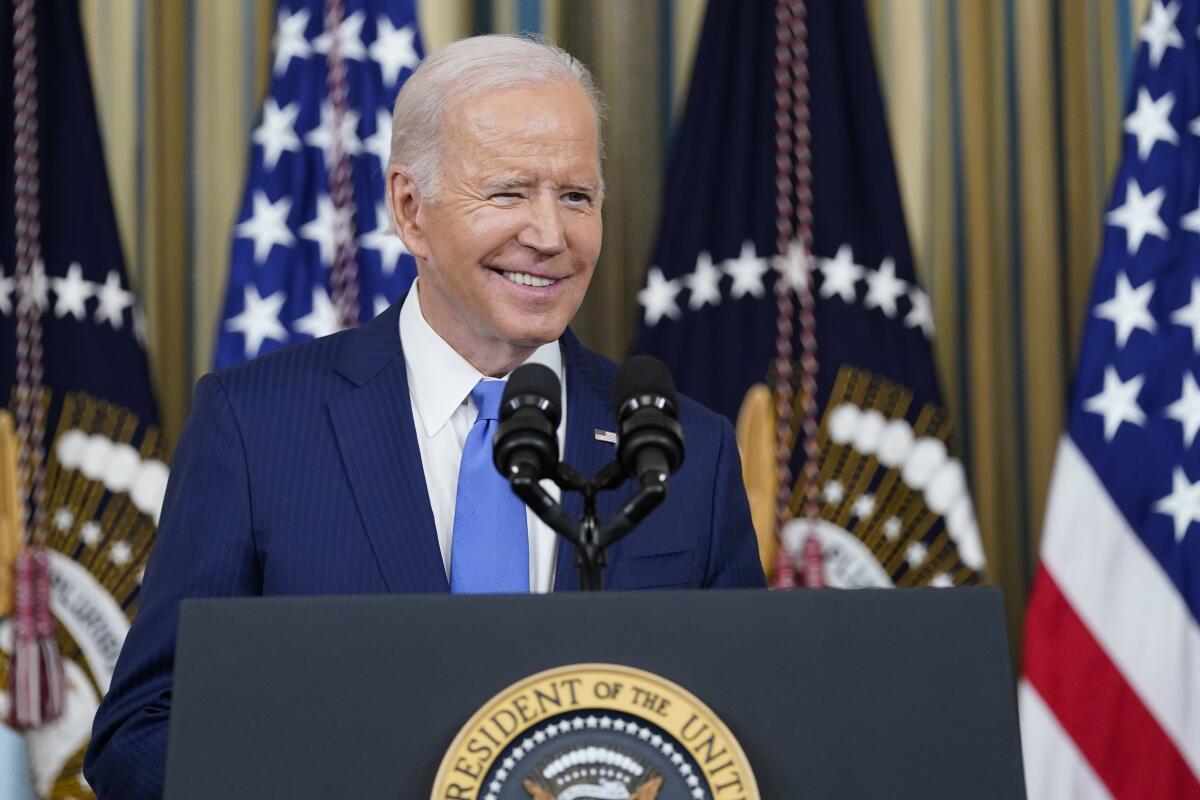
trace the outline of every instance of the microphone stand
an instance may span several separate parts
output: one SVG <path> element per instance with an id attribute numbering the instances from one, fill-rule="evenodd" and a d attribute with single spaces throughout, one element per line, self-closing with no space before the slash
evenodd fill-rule
<path id="1" fill-rule="evenodd" d="M 601 525 L 596 508 L 596 499 L 599 492 L 614 489 L 629 476 L 615 459 L 589 480 L 570 466 L 560 461 L 552 478 L 562 491 L 579 491 L 583 500 L 583 514 L 579 521 L 571 519 L 562 507 L 541 485 L 532 466 L 527 464 L 515 465 L 509 480 L 514 492 L 548 526 L 576 546 L 575 564 L 580 574 L 580 586 L 582 591 L 602 591 L 607 548 L 626 535 L 648 514 L 666 499 L 666 476 L 659 472 L 650 472 L 643 476 L 635 493 L 606 524 Z"/>

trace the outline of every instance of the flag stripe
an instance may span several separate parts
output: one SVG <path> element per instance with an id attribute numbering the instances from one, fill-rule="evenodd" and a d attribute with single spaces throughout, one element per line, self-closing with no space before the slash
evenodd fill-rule
<path id="1" fill-rule="evenodd" d="M 1112 800 L 1112 796 L 1033 686 L 1023 679 L 1018 690 L 1021 724 L 1021 735 L 1026 781 L 1030 798 L 1072 798 L 1076 800 Z"/>
<path id="2" fill-rule="evenodd" d="M 1061 591 L 1049 569 L 1044 565 L 1038 576 L 1030 600 L 1030 614 L 1039 621 L 1027 633 L 1025 669 L 1026 677 L 1116 798 L 1174 798 L 1178 800 L 1200 800 L 1200 783 L 1183 759 L 1174 742 L 1151 715 L 1105 651 L 1101 648 Z"/>
<path id="3" fill-rule="evenodd" d="M 1090 465 L 1068 435 L 1061 439 L 1051 486 L 1042 551 L 1043 564 L 1054 577 L 1062 594 L 1153 716 L 1176 743 L 1194 773 L 1200 776 L 1200 632 L 1177 590 L 1121 514 Z M 1030 608 L 1029 626 L 1032 636 L 1043 622 Z M 1063 667 L 1064 674 L 1077 674 Z"/>

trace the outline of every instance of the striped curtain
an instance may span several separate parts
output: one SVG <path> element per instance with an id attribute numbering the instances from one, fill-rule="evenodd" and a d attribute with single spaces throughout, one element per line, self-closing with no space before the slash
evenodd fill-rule
<path id="1" fill-rule="evenodd" d="M 937 354 L 947 398 L 958 419 L 993 580 L 1006 589 L 1015 631 L 1031 576 L 1054 447 L 1060 430 L 1101 232 L 1101 217 L 1120 141 L 1120 121 L 1138 26 L 1150 0 L 865 0 L 871 20 L 908 222 L 921 276 L 934 302 Z M 181 428 L 195 379 L 209 369 L 227 267 L 229 234 L 241 192 L 249 140 L 269 72 L 275 0 L 164 3 L 157 0 L 81 0 L 118 218 L 132 273 L 146 299 L 152 360 L 167 431 L 174 440 Z M 539 32 L 591 65 L 609 101 L 606 172 L 610 188 L 602 262 L 575 327 L 590 345 L 617 358 L 628 349 L 636 311 L 635 297 L 656 231 L 663 169 L 680 103 L 685 92 L 706 0 L 421 0 L 420 19 L 428 50 L 475 32 Z"/>
<path id="2" fill-rule="evenodd" d="M 1020 632 L 1023 602 L 1031 580 L 1056 444 L 1061 432 L 1102 232 L 1102 216 L 1119 152 L 1127 76 L 1131 73 L 1137 30 L 1150 0 L 994 0 L 868 0 L 892 137 L 918 269 L 935 306 L 937 357 L 950 408 L 956 413 L 993 581 L 1005 588 L 1013 632 Z"/>

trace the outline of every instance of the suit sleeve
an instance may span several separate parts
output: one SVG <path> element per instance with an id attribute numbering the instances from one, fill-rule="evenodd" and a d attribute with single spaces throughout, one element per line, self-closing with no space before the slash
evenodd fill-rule
<path id="1" fill-rule="evenodd" d="M 254 545 L 247 462 L 243 440 L 232 406 L 219 377 L 211 375 L 201 379 L 196 388 L 192 412 L 175 453 L 156 540 L 143 580 L 138 611 L 118 660 L 112 682 L 94 720 L 92 741 L 85 759 L 84 774 L 99 798 L 137 800 L 162 797 L 172 690 L 174 653 L 180 600 L 193 597 L 253 595 L 261 593 L 261 571 Z"/>
<path id="2" fill-rule="evenodd" d="M 705 586 L 713 588 L 764 588 L 766 584 L 759 557 L 758 546 L 742 475 L 740 459 L 733 429 L 728 420 L 720 418 L 720 443 L 712 497 L 713 506 L 711 517 L 713 525 Z"/>

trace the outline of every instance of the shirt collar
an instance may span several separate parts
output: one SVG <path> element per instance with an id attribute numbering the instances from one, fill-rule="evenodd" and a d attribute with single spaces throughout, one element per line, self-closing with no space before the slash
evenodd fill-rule
<path id="1" fill-rule="evenodd" d="M 427 322 L 419 307 L 419 278 L 413 284 L 400 310 L 399 330 L 409 377 L 409 393 L 418 410 L 427 438 L 436 435 L 449 421 L 455 412 L 465 401 L 476 384 L 485 377 L 448 344 Z M 540 363 L 551 369 L 562 382 L 563 360 L 559 342 L 554 341 L 540 347 L 523 363 Z"/>

